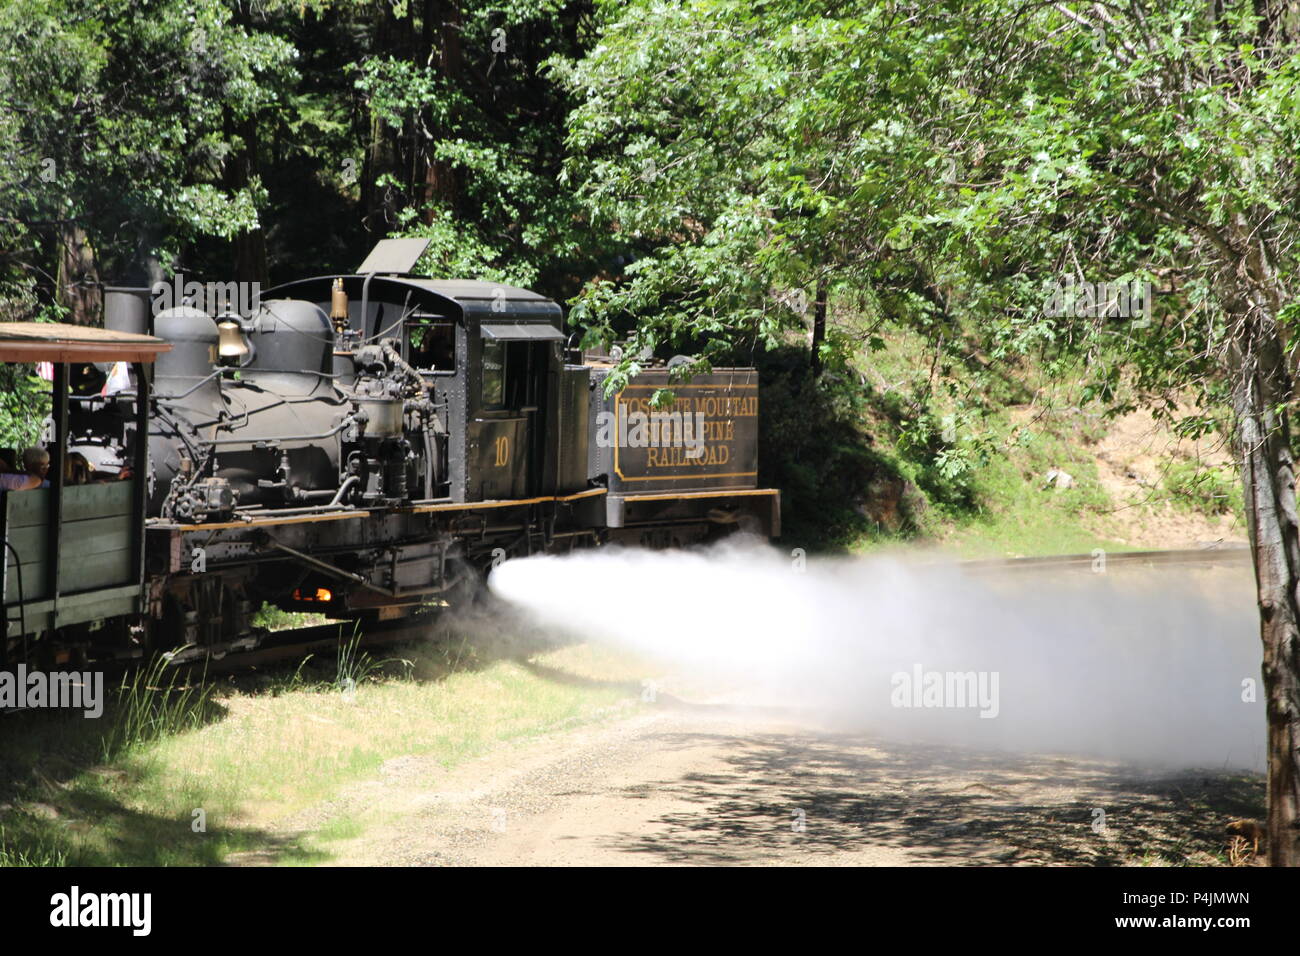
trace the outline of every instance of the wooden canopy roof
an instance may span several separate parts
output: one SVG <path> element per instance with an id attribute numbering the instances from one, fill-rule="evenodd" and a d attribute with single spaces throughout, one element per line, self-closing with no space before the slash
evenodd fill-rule
<path id="1" fill-rule="evenodd" d="M 93 327 L 56 323 L 15 322 L 0 324 L 0 362 L 49 362 L 54 363 L 111 362 L 152 363 L 160 352 L 169 351 L 172 346 L 161 338 Z"/>

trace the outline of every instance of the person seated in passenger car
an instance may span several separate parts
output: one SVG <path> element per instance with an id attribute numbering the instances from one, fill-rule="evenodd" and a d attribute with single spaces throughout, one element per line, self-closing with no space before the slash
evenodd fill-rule
<path id="1" fill-rule="evenodd" d="M 16 473 L 0 474 L 0 490 L 28 490 L 48 486 L 47 476 L 49 469 L 49 454 L 45 449 L 38 447 L 29 447 L 23 451 L 22 457 L 24 472 L 20 474 Z"/>
<path id="2" fill-rule="evenodd" d="M 83 485 L 91 482 L 91 469 L 88 459 L 80 453 L 72 452 L 66 456 L 64 470 L 64 485 Z"/>

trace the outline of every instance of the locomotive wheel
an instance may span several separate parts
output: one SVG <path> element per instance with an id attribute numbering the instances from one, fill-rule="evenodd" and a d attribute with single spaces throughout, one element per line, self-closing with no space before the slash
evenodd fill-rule
<path id="1" fill-rule="evenodd" d="M 453 565 L 454 583 L 441 596 L 453 610 L 470 608 L 482 603 L 488 594 L 487 583 L 487 570 L 478 568 L 464 560 L 456 560 Z"/>

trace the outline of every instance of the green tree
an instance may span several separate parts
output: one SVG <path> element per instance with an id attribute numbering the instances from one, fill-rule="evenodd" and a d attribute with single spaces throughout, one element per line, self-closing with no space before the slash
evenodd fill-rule
<path id="1" fill-rule="evenodd" d="M 221 172 L 232 146 L 225 130 L 265 109 L 293 77 L 293 48 L 282 39 L 237 24 L 230 6 L 218 0 L 136 2 L 132 0 L 15 0 L 0 7 L 0 130 L 4 157 L 0 165 L 0 247 L 6 251 L 0 265 L 11 274 L 33 275 L 48 289 L 57 284 L 60 297 L 72 307 L 72 321 L 91 321 L 89 304 L 69 288 L 97 281 L 98 274 L 121 275 L 140 262 L 171 263 L 185 244 L 208 234 L 228 239 L 256 227 L 263 189 L 255 176 L 230 189 Z"/>
<path id="2" fill-rule="evenodd" d="M 566 74 L 583 101 L 570 119 L 570 170 L 589 215 L 644 251 L 623 283 L 593 282 L 576 304 L 595 338 L 610 338 L 619 322 L 637 322 L 632 349 L 705 337 L 704 360 L 740 345 L 775 345 L 807 327 L 787 293 L 801 289 L 804 303 L 850 293 L 870 304 L 862 340 L 878 345 L 873 330 L 886 322 L 925 332 L 952 364 L 977 379 L 991 368 L 1036 353 L 1058 371 L 1081 366 L 1093 399 L 1117 407 L 1121 381 L 1188 432 L 1218 425 L 1204 410 L 1229 401 L 1257 575 L 1268 721 L 1270 861 L 1300 864 L 1300 547 L 1288 413 L 1293 397 L 1295 210 L 1300 207 L 1297 15 L 1286 3 L 1043 4 L 1012 0 L 942 3 L 697 0 L 679 5 L 646 2 L 608 9 L 609 27 L 593 53 Z M 1148 282 L 1156 292 L 1139 316 L 1111 293 Z M 853 343 L 814 336 L 822 360 Z"/>
<path id="3" fill-rule="evenodd" d="M 570 190 L 560 179 L 565 152 L 565 119 L 574 99 L 553 71 L 586 53 L 596 26 L 588 0 L 525 2 L 422 3 L 395 9 L 386 28 L 395 46 L 381 46 L 355 66 L 356 82 L 372 118 L 366 175 L 373 184 L 367 211 L 370 228 L 433 240 L 422 266 L 431 275 L 490 279 L 539 288 L 563 298 L 574 293 L 608 253 L 604 236 L 589 229 Z"/>

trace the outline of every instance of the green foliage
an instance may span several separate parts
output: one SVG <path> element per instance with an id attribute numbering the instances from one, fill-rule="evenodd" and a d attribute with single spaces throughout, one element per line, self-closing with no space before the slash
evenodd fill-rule
<path id="1" fill-rule="evenodd" d="M 386 226 L 399 235 L 433 239 L 420 269 L 433 276 L 479 278 L 538 288 L 563 298 L 574 293 L 583 279 L 600 269 L 609 254 L 606 236 L 588 226 L 568 184 L 560 179 L 564 154 L 563 120 L 574 99 L 552 74 L 585 53 L 592 35 L 588 4 L 549 0 L 541 3 L 459 3 L 454 34 L 426 57 L 394 56 L 380 49 L 352 67 L 357 89 L 374 117 L 395 137 L 395 148 L 408 162 L 380 174 L 377 184 L 384 191 Z"/>
<path id="2" fill-rule="evenodd" d="M 237 145 L 226 132 L 275 104 L 280 91 L 293 77 L 293 47 L 282 38 L 248 27 L 223 0 L 173 0 L 143 5 L 130 0 L 17 0 L 0 9 L 0 97 L 4 104 L 2 138 L 5 162 L 0 163 L 0 207 L 10 211 L 0 223 L 10 256 L 39 254 L 43 236 L 74 223 L 87 227 L 92 247 L 100 249 L 108 268 L 124 268 L 141 250 L 176 254 L 185 242 L 206 234 L 227 238 L 258 225 L 257 209 L 266 199 L 257 178 L 235 186 L 221 171 Z"/>
<path id="3" fill-rule="evenodd" d="M 1169 466 L 1162 476 L 1162 487 L 1173 502 L 1183 508 L 1211 516 L 1234 514 L 1241 514 L 1243 510 L 1242 488 L 1239 478 L 1232 469 L 1193 461 L 1174 461 Z"/>
<path id="4" fill-rule="evenodd" d="M 0 364 L 0 448 L 9 448 L 20 454 L 22 449 L 38 443 L 42 436 L 44 423 L 50 414 L 50 384 L 37 377 L 35 365 L 23 363 Z M 6 283 L 0 282 L 0 322 L 55 321 L 63 310 L 51 305 L 42 305 L 31 279 Z M 20 467 L 17 459 L 8 463 L 15 468 Z"/>
<path id="5" fill-rule="evenodd" d="M 574 311 L 603 340 L 634 322 L 636 346 L 704 336 L 716 342 L 771 348 L 807 325 L 780 292 L 827 284 L 835 301 L 864 295 L 874 303 L 874 321 L 921 332 L 946 362 L 984 364 L 983 372 L 1027 356 L 1046 363 L 1085 358 L 1091 400 L 1114 404 L 1125 376 L 1143 398 L 1181 391 L 1199 406 L 1224 398 L 1221 356 L 1233 327 L 1224 313 L 1245 297 L 1288 299 L 1296 246 L 1283 240 L 1298 204 L 1292 144 L 1300 140 L 1296 87 L 1300 58 L 1283 25 L 1238 7 L 1217 22 L 1194 0 L 1101 15 L 1015 0 L 930 4 L 701 0 L 674 5 L 646 2 L 608 8 L 611 21 L 598 48 L 564 75 L 583 100 L 570 118 L 568 171 L 590 216 L 642 251 L 623 283 L 592 282 Z M 1059 315 L 1046 308 L 1050 286 L 1067 278 L 1114 283 L 1152 281 L 1158 295 L 1138 322 L 1096 314 Z M 983 453 L 978 449 L 937 449 L 936 468 L 949 479 L 960 478 Z M 1232 270 L 1252 256 L 1251 236 L 1265 241 L 1267 265 L 1248 277 Z M 936 428 L 917 420 L 915 444 L 925 445 Z"/>
<path id="6" fill-rule="evenodd" d="M 27 364 L 0 364 L 0 448 L 14 449 L 15 453 L 40 442 L 43 432 L 43 423 L 50 415 L 50 385 L 35 374 L 35 367 Z M 21 469 L 20 461 L 15 460 L 8 463 L 16 469 Z"/>
<path id="7" fill-rule="evenodd" d="M 317 613 L 290 611 L 285 611 L 270 603 L 264 603 L 251 619 L 252 626 L 274 631 L 313 626 L 326 623 L 328 619 L 323 615 Z"/>
<path id="8" fill-rule="evenodd" d="M 900 453 L 918 462 L 916 474 L 917 481 L 933 502 L 942 505 L 951 516 L 974 507 L 974 478 L 998 452 L 988 435 L 980 430 L 979 417 L 965 408 L 942 415 L 929 407 L 914 418 L 900 422 L 898 445 Z"/>
<path id="9" fill-rule="evenodd" d="M 58 840 L 42 832 L 40 827 L 29 818 L 21 822 L 27 825 L 22 830 L 34 830 L 38 835 L 34 838 L 28 837 L 26 832 L 19 834 L 8 833 L 4 825 L 0 823 L 0 867 L 63 867 L 68 865 L 68 853 Z"/>
<path id="10" fill-rule="evenodd" d="M 361 636 L 359 626 L 354 626 L 351 636 L 344 638 L 340 627 L 340 638 L 337 650 L 336 667 L 336 677 L 333 685 L 334 689 L 348 691 L 355 690 L 356 685 L 374 673 L 379 668 L 369 654 L 359 649 Z"/>
<path id="11" fill-rule="evenodd" d="M 886 459 L 869 449 L 870 440 L 862 430 L 863 406 L 860 392 L 850 386 L 818 387 L 811 374 L 805 355 L 786 349 L 760 356 L 760 482 L 782 489 L 784 538 L 808 547 L 849 543 L 871 529 L 869 521 L 855 509 L 871 480 L 878 475 L 893 475 L 895 471 Z"/>

